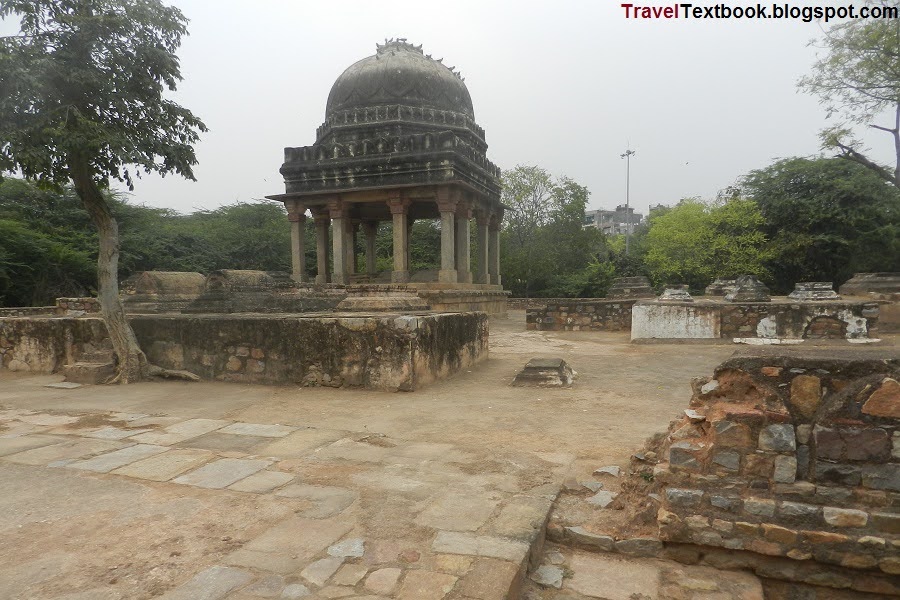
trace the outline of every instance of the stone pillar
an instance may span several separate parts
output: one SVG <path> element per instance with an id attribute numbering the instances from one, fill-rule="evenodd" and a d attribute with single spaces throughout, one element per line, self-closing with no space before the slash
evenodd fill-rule
<path id="1" fill-rule="evenodd" d="M 290 223 L 291 233 L 292 279 L 298 282 L 303 282 L 307 281 L 306 271 L 305 250 L 305 224 L 306 220 L 305 211 L 305 206 L 297 201 L 286 201 L 285 205 L 288 211 L 288 219 Z"/>
<path id="2" fill-rule="evenodd" d="M 502 215 L 496 214 L 492 216 L 489 227 L 488 260 L 490 283 L 494 285 L 502 285 L 500 273 L 500 242 L 499 238 L 500 226 Z"/>
<path id="3" fill-rule="evenodd" d="M 348 218 L 347 221 L 347 271 L 349 276 L 357 273 L 357 241 L 360 222 L 357 220 L 352 220 Z"/>
<path id="4" fill-rule="evenodd" d="M 367 221 L 364 226 L 364 230 L 366 243 L 366 273 L 370 278 L 374 278 L 377 274 L 376 244 L 378 225 L 378 221 Z"/>
<path id="5" fill-rule="evenodd" d="M 343 204 L 339 198 L 330 200 L 328 202 L 329 213 L 332 221 L 332 241 L 333 267 L 332 283 L 339 284 L 344 284 L 348 283 L 347 256 L 347 218 L 346 211 Z"/>
<path id="6" fill-rule="evenodd" d="M 411 274 L 412 256 L 412 248 L 411 241 L 414 221 L 415 220 L 407 215 L 407 230 L 406 243 L 407 263 Z"/>
<path id="7" fill-rule="evenodd" d="M 457 202 L 456 194 L 451 194 L 450 188 L 439 188 L 437 195 L 437 203 L 441 219 L 441 261 L 438 276 L 438 282 L 455 283 L 459 280 L 456 268 L 455 241 L 456 234 L 455 217 Z"/>
<path id="8" fill-rule="evenodd" d="M 393 235 L 393 269 L 391 279 L 392 283 L 408 283 L 410 278 L 408 255 L 408 232 L 407 225 L 409 200 L 401 198 L 398 194 L 389 199 L 388 203 L 393 219 L 392 225 Z"/>
<path id="9" fill-rule="evenodd" d="M 476 214 L 477 238 L 477 247 L 476 251 L 477 265 L 477 270 L 475 275 L 474 282 L 480 284 L 490 284 L 489 267 L 489 260 L 488 245 L 489 233 L 488 229 L 489 225 L 489 214 L 484 211 L 478 211 Z"/>
<path id="10" fill-rule="evenodd" d="M 472 217 L 472 211 L 471 206 L 468 202 L 460 201 L 457 206 L 456 217 L 456 237 L 455 241 L 457 277 L 458 283 L 472 283 L 472 279 L 470 255 L 470 221 Z"/>
<path id="11" fill-rule="evenodd" d="M 330 218 L 327 210 L 314 213 L 314 218 L 316 229 L 316 244 L 317 266 L 317 273 L 315 281 L 318 284 L 325 284 L 330 281 L 329 272 L 329 234 Z"/>

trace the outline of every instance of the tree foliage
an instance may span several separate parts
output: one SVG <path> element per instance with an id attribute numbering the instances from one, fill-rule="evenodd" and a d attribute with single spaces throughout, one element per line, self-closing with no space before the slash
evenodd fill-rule
<path id="1" fill-rule="evenodd" d="M 779 161 L 769 167 L 749 173 L 743 180 L 742 186 L 745 193 L 756 201 L 764 220 L 761 228 L 772 241 L 772 256 L 770 265 L 775 289 L 783 293 L 792 291 L 794 283 L 804 281 L 827 281 L 840 285 L 856 272 L 895 270 L 900 263 L 900 191 L 867 168 L 852 162 L 835 158 L 825 159 L 792 158 Z"/>
<path id="2" fill-rule="evenodd" d="M 829 117 L 837 117 L 840 121 L 822 132 L 823 147 L 828 150 L 836 150 L 841 156 L 864 166 L 900 188 L 900 19 L 853 19 L 833 25 L 818 44 L 825 52 L 815 63 L 811 74 L 801 79 L 799 85 L 802 90 L 818 96 Z M 853 133 L 853 126 L 861 125 L 877 129 L 891 135 L 895 146 L 895 163 L 890 166 L 883 165 L 871 158 Z M 899 3 L 877 2 L 896 7 Z"/>
<path id="3" fill-rule="evenodd" d="M 610 283 L 609 271 L 600 265 L 598 257 L 603 249 L 603 240 L 599 230 L 584 227 L 584 216 L 589 194 L 587 188 L 566 177 L 555 179 L 545 170 L 535 166 L 518 166 L 503 173 L 503 203 L 508 206 L 502 235 L 501 268 L 504 284 L 514 295 L 529 296 L 537 294 L 545 296 L 581 296 L 603 294 Z"/>
<path id="4" fill-rule="evenodd" d="M 752 274 L 764 278 L 768 275 L 765 264 L 768 257 L 766 236 L 760 229 L 763 219 L 754 201 L 737 198 L 720 203 L 706 203 L 696 199 L 686 199 L 652 221 L 646 237 L 647 251 L 644 259 L 652 280 L 656 285 L 686 283 L 691 289 L 700 290 L 717 277 L 735 277 L 741 274 Z"/>
<path id="5" fill-rule="evenodd" d="M 21 24 L 21 34 L 0 39 L 0 172 L 16 172 L 57 189 L 71 182 L 98 233 L 98 298 L 118 363 L 117 379 L 125 383 L 145 377 L 152 371 L 126 318 L 118 293 L 119 229 L 103 190 L 107 189 L 110 179 L 124 181 L 131 189 L 133 169 L 164 174 L 175 173 L 193 180 L 192 166 L 196 163 L 193 145 L 205 127 L 191 112 L 163 96 L 167 90 L 174 91 L 181 78 L 176 51 L 186 30 L 186 19 L 180 11 L 157 0 L 0 0 L 0 17 L 19 16 Z"/>

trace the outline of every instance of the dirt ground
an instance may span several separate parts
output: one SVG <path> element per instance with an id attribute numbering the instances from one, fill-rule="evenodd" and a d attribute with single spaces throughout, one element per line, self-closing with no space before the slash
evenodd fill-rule
<path id="1" fill-rule="evenodd" d="M 664 430 L 689 402 L 691 377 L 711 374 L 713 368 L 736 350 L 732 345 L 672 344 L 632 345 L 626 334 L 524 331 L 524 311 L 510 311 L 510 317 L 491 322 L 490 358 L 470 370 L 415 392 L 402 393 L 210 383 L 154 382 L 125 386 L 86 386 L 68 391 L 43 387 L 62 378 L 0 372 L 0 412 L 35 411 L 43 414 L 82 415 L 74 428 L 122 418 L 108 413 L 162 414 L 161 420 L 209 419 L 315 428 L 347 440 L 332 463 L 283 458 L 277 468 L 313 485 L 345 485 L 360 480 L 361 509 L 354 509 L 355 529 L 382 540 L 372 543 L 377 552 L 421 556 L 422 563 L 442 560 L 419 548 L 424 529 L 397 525 L 425 506 L 426 494 L 445 486 L 479 490 L 490 506 L 501 506 L 515 493 L 573 477 L 585 477 L 599 466 L 628 463 L 628 457 L 652 434 Z M 242 494 L 104 474 L 87 474 L 17 461 L 0 457 L 0 598 L 107 599 L 156 597 L 195 574 L 202 565 L 216 564 L 275 524 L 298 513 L 297 500 L 272 494 Z M 515 388 L 509 385 L 517 371 L 533 357 L 561 357 L 579 373 L 572 389 Z M 263 441 L 246 439 L 247 447 L 236 448 L 196 445 L 227 457 L 256 456 Z M 367 472 L 370 452 L 417 458 Z M 33 435 L 59 433 L 42 424 Z M 282 584 L 297 580 L 287 573 Z"/>

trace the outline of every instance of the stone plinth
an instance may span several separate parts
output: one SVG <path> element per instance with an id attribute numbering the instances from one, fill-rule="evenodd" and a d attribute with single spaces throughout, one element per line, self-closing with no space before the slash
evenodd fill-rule
<path id="1" fill-rule="evenodd" d="M 795 284 L 795 290 L 789 294 L 789 298 L 797 300 L 808 301 L 816 301 L 839 300 L 840 296 L 834 291 L 832 283 L 828 282 L 801 282 Z"/>
<path id="2" fill-rule="evenodd" d="M 632 321 L 632 307 L 637 300 L 583 299 L 545 299 L 543 306 L 526 308 L 526 328 L 530 330 L 600 331 L 608 331 L 617 332 L 630 330 Z"/>
<path id="3" fill-rule="evenodd" d="M 396 314 L 320 313 L 301 315 L 242 314 L 238 315 L 141 315 L 128 318 L 150 362 L 165 368 L 191 371 L 203 379 L 245 383 L 288 384 L 307 386 L 354 387 L 392 391 L 409 391 L 467 368 L 488 357 L 488 316 L 482 313 L 400 315 Z M 0 318 L 0 368 L 37 373 L 55 373 L 91 349 L 108 345 L 108 334 L 101 318 Z"/>
<path id="4" fill-rule="evenodd" d="M 555 358 L 533 358 L 525 365 L 524 369 L 517 374 L 512 383 L 513 386 L 553 387 L 566 387 L 572 384 L 575 374 L 571 368 L 563 359 Z"/>
<path id="5" fill-rule="evenodd" d="M 634 277 L 626 277 L 616 278 L 607 293 L 607 299 L 622 298 L 645 298 L 656 297 L 650 286 L 649 280 L 643 276 L 636 276 Z"/>
<path id="6" fill-rule="evenodd" d="M 663 294 L 659 296 L 658 301 L 665 301 L 693 302 L 694 300 L 690 294 L 687 285 L 681 284 L 672 285 L 666 284 Z"/>
<path id="7" fill-rule="evenodd" d="M 736 290 L 737 284 L 737 279 L 726 279 L 718 278 L 705 288 L 704 294 L 707 296 L 724 296 Z"/>
<path id="8" fill-rule="evenodd" d="M 839 290 L 840 294 L 845 295 L 863 296 L 870 294 L 896 294 L 900 293 L 900 273 L 896 272 L 879 272 L 877 273 L 857 273 L 849 280 L 841 286 Z"/>
<path id="9" fill-rule="evenodd" d="M 897 545 L 900 540 L 900 516 L 891 504 L 900 495 L 900 459 L 895 432 L 900 425 L 900 363 L 896 352 L 872 353 L 846 350 L 833 352 L 829 358 L 808 358 L 793 352 L 746 352 L 719 365 L 712 378 L 695 378 L 689 414 L 672 425 L 660 445 L 652 448 L 662 460 L 654 469 L 654 479 L 660 482 L 659 534 L 662 541 L 749 552 L 768 557 L 785 557 L 816 566 L 820 585 L 843 587 L 875 585 L 867 576 L 887 577 L 878 584 L 885 583 L 898 573 Z M 771 570 L 776 578 L 805 580 L 801 569 Z"/>
<path id="10" fill-rule="evenodd" d="M 781 297 L 766 303 L 756 302 L 724 302 L 720 300 L 698 300 L 691 302 L 640 300 L 632 308 L 631 341 L 643 341 L 657 339 L 729 339 L 751 343 L 775 343 L 784 340 L 796 340 L 829 338 L 853 340 L 869 340 L 879 320 L 880 311 L 878 302 L 819 301 L 807 302 Z"/>
<path id="11" fill-rule="evenodd" d="M 731 302 L 769 302 L 771 299 L 769 293 L 769 289 L 755 277 L 751 275 L 743 275 L 736 280 L 736 288 L 725 296 L 725 300 Z"/>

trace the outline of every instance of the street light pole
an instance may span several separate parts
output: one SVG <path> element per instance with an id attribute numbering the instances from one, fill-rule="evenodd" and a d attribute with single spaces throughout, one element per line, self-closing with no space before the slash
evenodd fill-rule
<path id="1" fill-rule="evenodd" d="M 626 257 L 629 253 L 631 220 L 630 211 L 630 158 L 637 153 L 629 148 L 620 157 L 626 159 L 626 240 L 625 251 Z"/>

